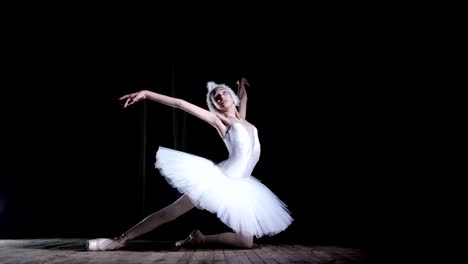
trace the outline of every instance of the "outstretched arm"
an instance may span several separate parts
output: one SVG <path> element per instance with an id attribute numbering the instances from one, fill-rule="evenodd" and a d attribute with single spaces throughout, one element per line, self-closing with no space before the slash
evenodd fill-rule
<path id="1" fill-rule="evenodd" d="M 237 80 L 238 88 L 238 94 L 240 102 L 239 108 L 239 112 L 240 116 L 244 119 L 246 118 L 247 104 L 247 93 L 245 87 L 247 84 L 249 87 L 249 84 L 246 78 L 242 77 L 238 82 Z"/>
<path id="2" fill-rule="evenodd" d="M 155 101 L 162 104 L 181 109 L 182 110 L 199 118 L 217 128 L 220 133 L 225 130 L 224 126 L 217 116 L 213 113 L 195 105 L 188 102 L 182 99 L 172 97 L 146 90 L 143 90 L 138 92 L 130 94 L 125 95 L 119 98 L 119 100 L 125 100 L 124 108 L 125 108 L 141 100 L 148 99 Z"/>

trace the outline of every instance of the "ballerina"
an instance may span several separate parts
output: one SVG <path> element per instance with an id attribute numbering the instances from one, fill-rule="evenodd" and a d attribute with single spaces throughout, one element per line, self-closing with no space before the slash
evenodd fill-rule
<path id="1" fill-rule="evenodd" d="M 198 230 L 193 230 L 187 238 L 176 242 L 176 247 L 187 246 L 224 246 L 240 248 L 251 248 L 253 244 L 253 239 L 267 235 L 272 236 L 284 230 L 291 224 L 293 220 L 287 207 L 276 195 L 251 174 L 260 157 L 260 145 L 257 128 L 246 120 L 247 94 L 245 87 L 249 85 L 245 78 L 241 78 L 238 82 L 238 95 L 227 85 L 208 82 L 207 104 L 209 111 L 181 99 L 168 96 L 146 90 L 124 95 L 119 99 L 125 101 L 124 108 L 146 99 L 180 109 L 206 122 L 215 128 L 224 142 L 229 153 L 228 158 L 217 164 L 206 158 L 160 146 L 156 154 L 155 166 L 170 185 L 180 191 L 183 195 L 173 203 L 162 209 L 148 216 L 120 236 L 114 239 L 100 238 L 87 241 L 87 250 L 115 250 L 121 248 L 129 241 L 158 227 L 163 224 L 173 220 L 195 207 L 206 210 L 214 214 L 233 231 L 219 234 L 205 235 Z"/>

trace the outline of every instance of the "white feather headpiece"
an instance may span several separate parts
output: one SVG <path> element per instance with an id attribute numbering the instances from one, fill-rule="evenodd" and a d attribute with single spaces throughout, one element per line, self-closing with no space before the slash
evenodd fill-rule
<path id="1" fill-rule="evenodd" d="M 207 105 L 210 111 L 213 112 L 217 112 L 217 109 L 213 103 L 211 93 L 212 95 L 212 91 L 217 88 L 222 88 L 229 92 L 236 106 L 239 106 L 240 101 L 239 98 L 232 89 L 228 86 L 224 84 L 216 84 L 215 82 L 211 81 L 207 83 L 207 87 L 208 91 L 207 96 L 206 102 L 207 100 Z"/>

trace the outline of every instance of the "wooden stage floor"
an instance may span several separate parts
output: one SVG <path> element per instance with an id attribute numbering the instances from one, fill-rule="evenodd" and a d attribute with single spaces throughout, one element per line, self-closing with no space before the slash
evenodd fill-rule
<path id="1" fill-rule="evenodd" d="M 64 239 L 58 238 L 56 239 L 0 239 L 0 263 L 13 263 L 17 264 L 30 263 L 68 263 L 72 264 L 83 263 L 159 263 L 263 263 L 310 263 L 314 264 L 331 263 L 377 263 L 377 259 L 373 260 L 374 256 L 361 249 L 341 247 L 295 244 L 255 244 L 253 249 L 248 250 L 228 249 L 178 249 L 173 247 L 173 241 L 146 241 L 140 240 L 132 241 L 125 247 L 117 251 L 93 252 L 86 251 L 85 244 L 87 239 L 81 238 L 72 239 L 68 238 Z"/>

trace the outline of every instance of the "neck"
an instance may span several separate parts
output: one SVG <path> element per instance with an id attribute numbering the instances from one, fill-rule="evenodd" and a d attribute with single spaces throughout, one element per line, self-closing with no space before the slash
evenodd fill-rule
<path id="1" fill-rule="evenodd" d="M 229 110 L 223 113 L 227 118 L 233 118 L 241 120 L 241 118 L 236 108 L 235 107 L 233 108 L 227 109 Z"/>

